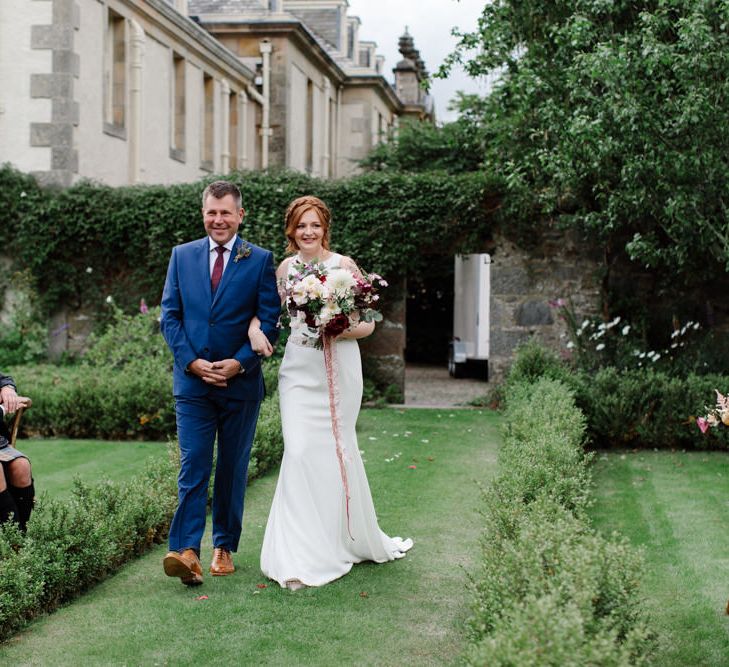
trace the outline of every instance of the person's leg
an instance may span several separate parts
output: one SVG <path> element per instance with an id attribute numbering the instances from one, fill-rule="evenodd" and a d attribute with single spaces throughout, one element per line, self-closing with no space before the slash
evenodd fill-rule
<path id="1" fill-rule="evenodd" d="M 221 411 L 218 438 L 217 459 L 214 486 L 213 505 L 213 546 L 233 552 L 237 550 L 241 531 L 248 466 L 260 405 L 259 401 L 235 401 L 229 400 Z"/>
<path id="2" fill-rule="evenodd" d="M 181 463 L 178 479 L 178 505 L 170 528 L 169 547 L 171 551 L 181 552 L 187 549 L 193 549 L 199 554 L 206 517 L 207 491 L 211 472 L 213 447 L 217 422 L 216 406 L 206 397 L 184 398 L 176 397 L 176 414 Z"/>
<path id="3" fill-rule="evenodd" d="M 15 502 L 8 488 L 6 480 L 6 472 L 8 463 L 4 462 L 0 466 L 0 523 L 3 523 L 11 519 L 16 519 L 18 512 Z"/>
<path id="4" fill-rule="evenodd" d="M 28 521 L 32 512 L 35 498 L 35 492 L 30 461 L 25 457 L 21 457 L 15 459 L 8 464 L 8 490 L 12 496 L 17 508 L 16 520 L 21 531 L 25 532 Z"/>

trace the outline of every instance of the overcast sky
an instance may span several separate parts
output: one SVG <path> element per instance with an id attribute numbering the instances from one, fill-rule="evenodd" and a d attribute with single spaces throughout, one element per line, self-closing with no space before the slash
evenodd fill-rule
<path id="1" fill-rule="evenodd" d="M 469 32 L 477 26 L 477 21 L 486 0 L 349 0 L 349 16 L 359 16 L 362 22 L 359 34 L 361 40 L 376 41 L 377 53 L 385 56 L 385 75 L 388 80 L 393 81 L 392 69 L 402 57 L 398 50 L 398 41 L 406 26 L 429 71 L 433 74 L 455 45 L 457 40 L 450 35 L 453 26 Z M 448 102 L 455 97 L 456 91 L 475 92 L 484 92 L 485 84 L 470 78 L 462 71 L 453 71 L 449 80 L 433 80 L 431 91 L 435 101 L 438 122 L 453 120 L 456 114 L 447 111 Z"/>

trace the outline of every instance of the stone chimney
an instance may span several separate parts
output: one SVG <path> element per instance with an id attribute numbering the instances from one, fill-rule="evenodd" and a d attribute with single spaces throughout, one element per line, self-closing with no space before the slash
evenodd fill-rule
<path id="1" fill-rule="evenodd" d="M 403 57 L 393 70 L 395 77 L 395 89 L 403 104 L 420 104 L 422 92 L 420 86 L 421 76 L 418 61 L 422 63 L 419 53 L 414 47 L 414 42 L 406 27 L 405 32 L 399 39 L 399 50 Z"/>

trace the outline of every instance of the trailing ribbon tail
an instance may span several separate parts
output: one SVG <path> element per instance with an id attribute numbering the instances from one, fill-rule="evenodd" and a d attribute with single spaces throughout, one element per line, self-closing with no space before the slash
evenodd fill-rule
<path id="1" fill-rule="evenodd" d="M 337 371 L 336 346 L 331 336 L 322 335 L 324 356 L 329 396 L 329 402 L 333 433 L 335 441 L 336 453 L 339 464 L 345 495 L 347 523 L 347 528 L 350 538 L 354 541 L 351 531 L 349 504 L 350 498 L 348 482 L 341 441 L 341 435 L 338 415 L 339 393 L 337 378 Z"/>

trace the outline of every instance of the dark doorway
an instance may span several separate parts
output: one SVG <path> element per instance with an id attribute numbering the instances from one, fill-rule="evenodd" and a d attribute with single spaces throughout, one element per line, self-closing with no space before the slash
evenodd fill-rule
<path id="1" fill-rule="evenodd" d="M 406 347 L 405 356 L 406 362 L 443 365 L 447 365 L 449 343 L 452 337 L 454 296 L 454 260 L 452 256 L 428 256 L 426 274 L 418 278 L 409 277 L 407 286 L 406 337 Z"/>

